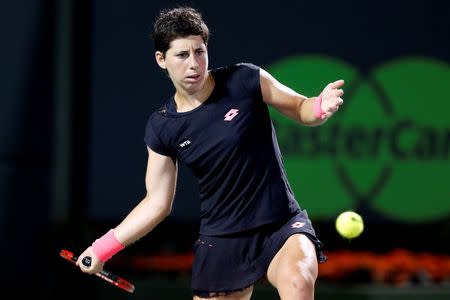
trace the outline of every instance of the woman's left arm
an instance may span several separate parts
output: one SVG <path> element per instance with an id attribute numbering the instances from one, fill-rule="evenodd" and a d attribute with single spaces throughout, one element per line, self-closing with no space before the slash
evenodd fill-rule
<path id="1" fill-rule="evenodd" d="M 320 125 L 335 113 L 343 103 L 342 97 L 344 92 L 341 88 L 344 84 L 344 80 L 338 80 L 327 85 L 319 96 L 309 98 L 300 94 L 281 83 L 265 70 L 260 69 L 260 82 L 263 101 L 277 110 L 286 116 L 304 125 L 311 126 Z"/>

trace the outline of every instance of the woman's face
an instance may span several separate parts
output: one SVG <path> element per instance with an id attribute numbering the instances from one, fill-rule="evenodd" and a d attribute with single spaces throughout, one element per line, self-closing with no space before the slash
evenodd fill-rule
<path id="1" fill-rule="evenodd" d="M 160 67 L 166 69 L 177 91 L 183 91 L 192 94 L 196 93 L 202 88 L 204 83 L 207 78 L 208 70 L 208 57 L 207 48 L 201 36 L 189 36 L 187 37 L 179 38 L 172 41 L 169 48 L 166 53 L 156 52 L 155 57 Z"/>

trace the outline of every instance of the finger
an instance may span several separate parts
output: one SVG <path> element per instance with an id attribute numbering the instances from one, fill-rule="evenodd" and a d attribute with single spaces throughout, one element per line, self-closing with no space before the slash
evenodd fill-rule
<path id="1" fill-rule="evenodd" d="M 332 89 L 336 89 L 344 85 L 344 80 L 342 79 L 340 80 L 338 80 L 328 84 L 327 87 Z"/>
<path id="2" fill-rule="evenodd" d="M 330 106 L 327 110 L 327 112 L 333 113 L 337 111 L 338 107 L 338 105 L 334 105 Z"/>
<path id="3" fill-rule="evenodd" d="M 81 268 L 82 272 L 86 273 L 91 274 L 95 273 L 93 268 L 89 266 L 87 266 L 82 263 L 80 265 L 80 270 Z"/>
<path id="4" fill-rule="evenodd" d="M 336 89 L 335 92 L 335 96 L 337 97 L 341 97 L 345 94 L 344 93 L 343 89 Z"/>
<path id="5" fill-rule="evenodd" d="M 332 101 L 334 102 L 337 99 L 343 96 L 344 92 L 342 89 L 332 89 L 327 92 L 329 93 L 326 93 L 326 97 Z"/>
<path id="6" fill-rule="evenodd" d="M 336 98 L 335 98 L 331 100 L 330 101 L 329 103 L 330 107 L 339 106 L 341 106 L 343 103 L 344 102 L 342 98 L 338 97 Z"/>
<path id="7" fill-rule="evenodd" d="M 329 112 L 326 112 L 322 114 L 321 119 L 323 120 L 328 118 L 333 114 Z"/>

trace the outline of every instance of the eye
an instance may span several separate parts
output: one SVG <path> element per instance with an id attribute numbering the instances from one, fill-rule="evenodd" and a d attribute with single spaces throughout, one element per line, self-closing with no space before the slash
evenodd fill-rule
<path id="1" fill-rule="evenodd" d="M 188 57 L 188 53 L 184 52 L 182 53 L 180 53 L 176 55 L 177 57 L 182 58 L 187 58 Z"/>
<path id="2" fill-rule="evenodd" d="M 196 49 L 196 54 L 199 55 L 203 54 L 205 51 L 202 49 L 198 49 L 197 51 Z"/>

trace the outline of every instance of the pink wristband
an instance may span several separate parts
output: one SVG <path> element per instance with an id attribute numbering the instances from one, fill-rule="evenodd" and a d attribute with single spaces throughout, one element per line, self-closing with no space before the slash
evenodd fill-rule
<path id="1" fill-rule="evenodd" d="M 316 118 L 321 119 L 324 113 L 321 108 L 322 98 L 322 94 L 321 94 L 315 99 L 314 108 L 314 114 Z"/>
<path id="2" fill-rule="evenodd" d="M 95 255 L 103 262 L 107 261 L 114 255 L 121 250 L 126 247 L 118 241 L 114 235 L 114 230 L 110 229 L 107 233 L 100 238 L 95 240 L 92 245 L 92 249 Z"/>

